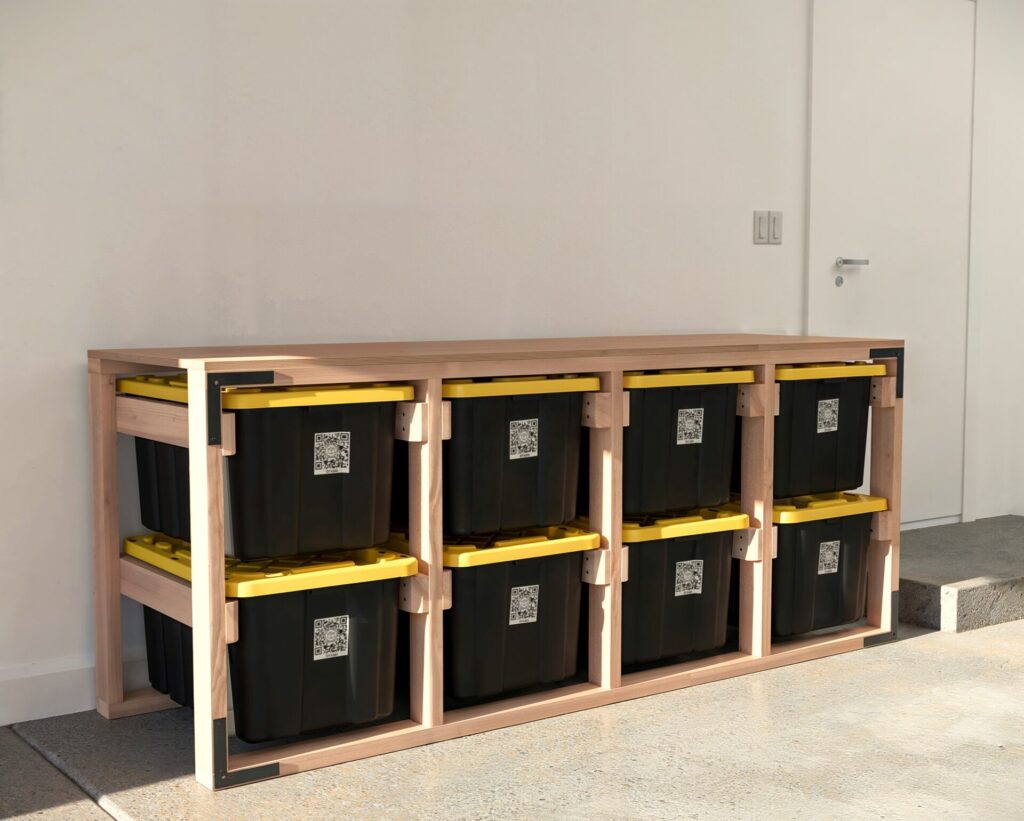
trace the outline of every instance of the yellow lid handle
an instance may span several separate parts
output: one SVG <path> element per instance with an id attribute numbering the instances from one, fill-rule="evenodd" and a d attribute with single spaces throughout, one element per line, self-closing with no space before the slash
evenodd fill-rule
<path id="1" fill-rule="evenodd" d="M 525 544 L 530 544 L 540 542 L 547 541 L 547 536 L 524 536 L 497 540 L 493 544 L 494 547 L 501 547 Z"/>

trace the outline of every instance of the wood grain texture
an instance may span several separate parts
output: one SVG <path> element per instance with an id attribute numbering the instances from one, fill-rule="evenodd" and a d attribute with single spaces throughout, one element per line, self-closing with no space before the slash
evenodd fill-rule
<path id="1" fill-rule="evenodd" d="M 227 695 L 226 640 L 224 620 L 225 582 L 223 461 L 220 446 L 208 446 L 207 415 L 207 382 L 205 372 L 199 368 L 188 371 L 188 397 L 191 544 L 194 704 L 196 777 L 204 786 L 214 789 L 217 766 L 214 749 L 213 721 L 227 717 Z"/>
<path id="2" fill-rule="evenodd" d="M 187 406 L 174 403 L 121 395 L 116 398 L 117 432 L 181 447 L 188 447 L 188 417 Z M 235 455 L 235 418 L 233 413 L 223 413 L 221 422 L 222 456 Z"/>
<path id="3" fill-rule="evenodd" d="M 618 687 L 621 677 L 621 559 L 622 537 L 622 468 L 624 401 L 608 401 L 603 416 L 607 426 L 589 430 L 589 520 L 591 528 L 601 535 L 600 554 L 593 550 L 585 559 L 606 583 L 592 583 L 584 590 L 588 596 L 588 675 L 590 683 L 606 688 Z M 601 392 L 612 397 L 623 396 L 623 371 L 600 372 Z"/>
<path id="4" fill-rule="evenodd" d="M 773 487 L 774 402 L 768 402 L 766 398 L 776 396 L 773 364 L 754 366 L 755 379 L 745 407 L 738 404 L 738 411 L 744 411 L 740 417 L 742 446 L 740 484 L 740 509 L 750 517 L 750 527 L 758 532 L 756 560 L 739 562 L 739 645 L 741 652 L 758 657 L 771 653 L 771 577 L 774 536 L 772 521 Z"/>
<path id="5" fill-rule="evenodd" d="M 90 358 L 132 366 L 139 364 L 155 365 L 167 369 L 193 367 L 203 362 L 218 366 L 216 370 L 259 370 L 314 361 L 324 364 L 392 365 L 402 363 L 481 361 L 502 359 L 597 358 L 629 354 L 633 356 L 738 353 L 753 355 L 794 351 L 806 357 L 807 352 L 845 348 L 903 347 L 903 340 L 769 334 L 714 333 L 709 334 L 616 336 L 521 339 L 299 344 L 291 345 L 210 346 L 138 349 L 113 349 L 89 351 Z"/>
<path id="6" fill-rule="evenodd" d="M 590 337 L 523 340 L 477 340 L 279 345 L 102 350 L 90 352 L 104 372 L 137 372 L 141 364 L 164 370 L 203 368 L 210 371 L 274 370 L 279 381 L 309 384 L 354 379 L 408 379 L 443 377 L 505 375 L 584 370 L 597 371 L 719 365 L 760 360 L 769 355 L 779 362 L 800 362 L 867 358 L 872 347 L 902 347 L 902 340 L 750 334 L 695 334 L 612 337 Z"/>
<path id="7" fill-rule="evenodd" d="M 102 715 L 111 718 L 124 697 L 122 648 L 119 557 L 120 551 L 117 475 L 117 444 L 114 377 L 89 370 L 89 399 L 92 499 L 94 613 L 96 652 L 96 684 L 97 708 Z"/>
<path id="8" fill-rule="evenodd" d="M 592 429 L 601 429 L 610 427 L 612 423 L 611 408 L 613 401 L 611 392 L 588 392 L 583 394 L 582 409 L 582 423 L 584 427 Z M 623 391 L 615 400 L 621 405 L 621 425 L 626 428 L 629 423 L 629 398 L 627 392 Z"/>
<path id="9" fill-rule="evenodd" d="M 423 441 L 409 443 L 409 553 L 419 560 L 419 573 L 426 581 L 424 611 L 409 615 L 410 631 L 410 709 L 412 720 L 430 728 L 443 723 L 443 614 L 445 593 L 441 527 L 442 505 L 441 463 L 444 428 L 444 413 L 440 379 L 416 382 L 416 401 L 421 405 Z"/>
<path id="10" fill-rule="evenodd" d="M 106 711 L 100 709 L 101 714 L 110 719 L 118 719 L 181 707 L 167 695 L 160 693 L 151 687 L 147 687 L 125 693 L 123 699 L 115 703 L 102 704 Z"/>
<path id="11" fill-rule="evenodd" d="M 894 397 L 888 402 L 888 389 L 881 388 L 881 401 L 872 405 L 871 430 L 870 491 L 872 495 L 884 497 L 888 502 L 888 511 L 884 516 L 880 514 L 869 545 L 868 560 L 869 583 L 868 590 L 867 615 L 869 624 L 892 630 L 899 613 L 892 613 L 892 592 L 899 589 L 899 564 L 903 405 L 903 399 Z M 894 380 L 900 363 L 895 359 L 885 359 L 887 376 L 880 379 Z"/>
<path id="12" fill-rule="evenodd" d="M 121 594 L 170 617 L 187 626 L 192 626 L 192 586 L 186 581 L 129 556 L 121 555 L 120 562 Z M 229 644 L 238 642 L 238 603 L 236 599 L 228 599 L 225 603 L 225 641 Z"/>

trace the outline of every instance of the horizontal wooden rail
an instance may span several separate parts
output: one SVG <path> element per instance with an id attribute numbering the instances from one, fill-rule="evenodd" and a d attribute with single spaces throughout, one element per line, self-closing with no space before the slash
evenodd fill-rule
<path id="1" fill-rule="evenodd" d="M 191 587 L 189 583 L 130 556 L 122 556 L 120 560 L 121 578 L 121 594 L 166 615 L 187 626 L 192 626 L 192 602 Z M 229 645 L 238 641 L 238 607 L 236 599 L 227 599 L 225 603 L 225 627 L 226 641 Z"/>
<path id="2" fill-rule="evenodd" d="M 188 448 L 188 431 L 187 406 L 169 402 L 119 395 L 115 399 L 116 428 L 118 433 L 129 435 L 181 447 Z M 224 457 L 236 454 L 235 421 L 233 413 L 223 413 L 221 424 L 221 450 Z"/>
<path id="3" fill-rule="evenodd" d="M 97 709 L 105 718 L 116 719 L 176 708 L 181 706 L 167 695 L 159 692 L 150 686 L 139 689 L 125 692 L 123 699 L 115 702 L 109 702 L 102 698 L 97 698 Z"/>

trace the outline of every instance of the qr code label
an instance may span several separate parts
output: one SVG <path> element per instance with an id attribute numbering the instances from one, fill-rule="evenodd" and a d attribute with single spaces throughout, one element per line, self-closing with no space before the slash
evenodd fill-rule
<path id="1" fill-rule="evenodd" d="M 700 444 L 702 440 L 704 415 L 704 408 L 679 408 L 677 420 L 676 445 Z"/>
<path id="2" fill-rule="evenodd" d="M 539 598 L 539 585 L 526 585 L 528 586 L 512 587 L 511 594 L 509 625 L 511 626 L 536 622 L 538 618 Z"/>
<path id="3" fill-rule="evenodd" d="M 351 433 L 347 431 L 323 432 L 314 434 L 314 453 L 313 457 L 314 475 L 349 474 L 350 470 Z"/>
<path id="4" fill-rule="evenodd" d="M 825 433 L 837 431 L 839 426 L 839 398 L 819 400 L 817 414 L 817 434 Z"/>
<path id="5" fill-rule="evenodd" d="M 689 560 L 677 562 L 675 568 L 675 596 L 693 595 L 702 594 L 703 560 Z"/>
<path id="6" fill-rule="evenodd" d="M 821 542 L 819 548 L 818 575 L 837 573 L 839 564 L 840 540 Z"/>
<path id="7" fill-rule="evenodd" d="M 526 458 L 537 457 L 539 452 L 539 418 L 532 419 L 510 420 L 509 447 L 509 459 L 514 460 Z"/>
<path id="8" fill-rule="evenodd" d="M 338 616 L 315 619 L 313 627 L 313 660 L 317 661 L 340 657 L 348 655 L 349 631 L 349 615 Z"/>

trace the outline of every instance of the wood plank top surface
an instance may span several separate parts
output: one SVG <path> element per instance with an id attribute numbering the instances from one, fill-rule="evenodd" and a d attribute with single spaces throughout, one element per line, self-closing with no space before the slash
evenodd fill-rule
<path id="1" fill-rule="evenodd" d="M 418 366 L 444 362 L 462 363 L 550 359 L 597 359 L 619 357 L 757 353 L 806 351 L 809 356 L 815 352 L 844 348 L 903 348 L 903 340 L 790 335 L 729 333 L 720 334 L 659 335 L 514 339 L 324 343 L 236 346 L 108 349 L 88 351 L 90 360 L 140 364 L 169 369 L 201 366 L 211 371 L 244 370 L 319 364 L 359 367 L 378 366 Z"/>

